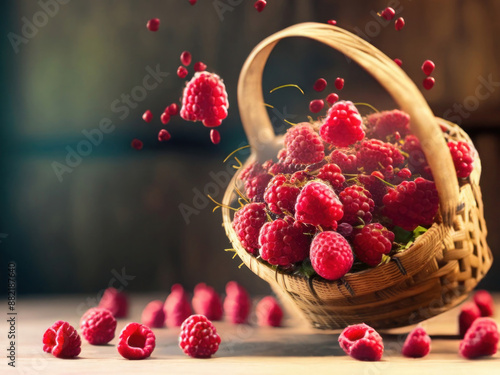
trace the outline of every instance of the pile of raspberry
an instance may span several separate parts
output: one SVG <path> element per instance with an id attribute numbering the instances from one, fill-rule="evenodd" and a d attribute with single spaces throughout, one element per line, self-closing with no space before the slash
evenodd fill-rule
<path id="1" fill-rule="evenodd" d="M 439 204 L 438 194 L 430 169 L 418 138 L 410 133 L 410 115 L 400 110 L 377 112 L 363 117 L 355 105 L 348 101 L 337 101 L 329 109 L 325 117 L 318 122 L 300 123 L 291 127 L 284 136 L 284 145 L 275 159 L 263 163 L 255 162 L 245 167 L 239 175 L 242 190 L 247 202 L 234 216 L 233 225 L 242 246 L 251 254 L 282 270 L 300 271 L 312 266 L 315 273 L 328 280 L 337 280 L 347 273 L 380 265 L 409 246 L 397 242 L 396 233 L 422 233 L 435 222 Z M 460 181 L 466 183 L 474 165 L 474 148 L 465 142 L 449 141 L 448 146 Z"/>

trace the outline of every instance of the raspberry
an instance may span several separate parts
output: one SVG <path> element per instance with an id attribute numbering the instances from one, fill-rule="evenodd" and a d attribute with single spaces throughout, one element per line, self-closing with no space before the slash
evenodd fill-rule
<path id="1" fill-rule="evenodd" d="M 268 205 L 270 211 L 276 214 L 280 214 L 284 213 L 293 215 L 295 212 L 295 204 L 300 191 L 298 187 L 292 185 L 286 176 L 282 174 L 278 174 L 270 181 L 263 198 Z"/>
<path id="2" fill-rule="evenodd" d="M 341 90 L 344 86 L 344 79 L 339 77 L 338 76 L 335 80 L 334 84 L 337 89 L 337 90 Z"/>
<path id="3" fill-rule="evenodd" d="M 448 143 L 448 144 L 452 157 L 458 177 L 461 178 L 467 178 L 471 173 L 473 169 L 473 162 L 474 160 L 471 148 L 469 144 L 465 142 L 460 141 L 458 142 L 452 141 Z"/>
<path id="4" fill-rule="evenodd" d="M 254 7 L 259 13 L 263 11 L 267 4 L 268 3 L 264 0 L 258 0 L 254 3 Z"/>
<path id="5" fill-rule="evenodd" d="M 159 30 L 160 20 L 161 19 L 156 18 L 152 18 L 154 19 L 150 19 L 147 23 L 147 28 L 151 31 L 155 32 Z"/>
<path id="6" fill-rule="evenodd" d="M 473 298 L 474 302 L 480 310 L 482 318 L 483 317 L 490 317 L 494 315 L 494 302 L 492 297 L 490 293 L 489 293 L 485 290 L 478 290 L 475 294 Z"/>
<path id="7" fill-rule="evenodd" d="M 326 118 L 320 129 L 320 137 L 326 142 L 338 147 L 346 147 L 364 138 L 365 134 L 361 117 L 357 109 L 351 101 L 337 101 L 329 110 Z"/>
<path id="8" fill-rule="evenodd" d="M 163 141 L 167 141 L 171 139 L 171 134 L 165 129 L 161 129 L 158 134 L 158 140 L 162 142 Z"/>
<path id="9" fill-rule="evenodd" d="M 210 134 L 210 138 L 212 143 L 215 144 L 215 145 L 220 143 L 220 138 L 221 140 L 220 133 L 215 129 L 211 129 Z"/>
<path id="10" fill-rule="evenodd" d="M 164 308 L 164 302 L 160 300 L 155 300 L 148 303 L 142 312 L 141 318 L 141 322 L 145 325 L 152 328 L 161 328 L 165 326 L 165 322 L 166 318 Z"/>
<path id="11" fill-rule="evenodd" d="M 191 306 L 189 301 L 188 296 L 183 287 L 179 284 L 174 284 L 171 289 L 171 292 L 167 298 L 164 306 L 166 318 L 166 323 L 167 327 L 179 327 L 186 318 L 192 314 Z"/>
<path id="12" fill-rule="evenodd" d="M 326 22 L 331 25 L 336 25 L 337 23 L 337 21 L 335 20 L 331 19 Z"/>
<path id="13" fill-rule="evenodd" d="M 380 16 L 389 21 L 393 19 L 395 15 L 395 11 L 392 7 L 388 7 L 379 13 Z"/>
<path id="14" fill-rule="evenodd" d="M 383 171 L 389 167 L 397 167 L 404 162 L 404 157 L 396 147 L 389 143 L 385 143 L 376 139 L 370 139 L 365 141 L 364 141 L 359 145 L 357 153 L 357 160 L 358 168 L 362 167 L 365 172 L 370 173 L 379 170 Z"/>
<path id="15" fill-rule="evenodd" d="M 242 170 L 240 174 L 239 173 L 239 177 L 242 181 L 246 182 L 261 174 L 265 173 L 266 171 L 263 166 L 263 165 L 257 162 L 253 162 L 244 168 Z"/>
<path id="16" fill-rule="evenodd" d="M 277 327 L 281 326 L 281 322 L 283 317 L 283 312 L 280 306 L 274 297 L 270 296 L 266 296 L 259 301 L 256 307 L 256 313 L 259 326 L 266 326 Z"/>
<path id="17" fill-rule="evenodd" d="M 427 90 L 429 90 L 433 88 L 435 84 L 435 78 L 431 77 L 426 77 L 423 81 L 423 87 Z"/>
<path id="18" fill-rule="evenodd" d="M 51 353 L 58 358 L 72 358 L 78 356 L 81 351 L 81 339 L 76 330 L 67 322 L 61 321 L 57 321 L 49 328 L 45 332 L 43 336 L 43 352 Z"/>
<path id="19" fill-rule="evenodd" d="M 110 311 L 116 319 L 123 318 L 128 315 L 128 298 L 126 294 L 117 290 L 117 289 L 110 287 L 105 290 L 101 299 L 99 303 L 98 307 L 106 309 Z"/>
<path id="20" fill-rule="evenodd" d="M 226 297 L 223 304 L 225 314 L 227 318 L 231 323 L 236 324 L 242 324 L 246 323 L 251 307 L 252 303 L 247 291 L 240 285 L 234 281 L 229 281 L 226 286 Z"/>
<path id="21" fill-rule="evenodd" d="M 339 100 L 339 98 L 338 94 L 334 93 L 330 93 L 326 98 L 326 100 L 329 104 L 333 104 Z"/>
<path id="22" fill-rule="evenodd" d="M 330 162 L 338 165 L 343 172 L 348 174 L 357 173 L 357 160 L 356 155 L 352 154 L 349 150 L 345 150 L 335 149 L 330 155 Z"/>
<path id="23" fill-rule="evenodd" d="M 148 123 L 152 121 L 153 116 L 152 112 L 150 110 L 146 110 L 148 111 L 145 111 L 142 117 L 144 121 Z"/>
<path id="24" fill-rule="evenodd" d="M 189 2 L 191 5 L 195 5 L 197 2 L 197 0 L 189 0 Z"/>
<path id="25" fill-rule="evenodd" d="M 394 110 L 390 111 L 384 111 L 377 114 L 377 120 L 373 129 L 373 136 L 382 140 L 385 140 L 388 136 L 392 135 L 398 131 L 402 138 L 409 133 L 410 129 L 409 130 L 410 116 L 406 113 L 399 110 Z"/>
<path id="26" fill-rule="evenodd" d="M 202 315 L 192 315 L 183 322 L 181 326 L 181 332 L 179 338 L 179 345 L 183 352 L 193 358 L 209 358 L 217 352 L 221 340 L 215 327 L 209 319 Z"/>
<path id="27" fill-rule="evenodd" d="M 399 17 L 395 22 L 395 27 L 396 31 L 400 31 L 405 25 L 405 21 L 403 17 Z"/>
<path id="28" fill-rule="evenodd" d="M 171 116 L 176 116 L 179 112 L 179 107 L 177 103 L 173 103 L 166 107 L 165 112 L 166 112 Z"/>
<path id="29" fill-rule="evenodd" d="M 459 321 L 459 333 L 460 337 L 464 337 L 467 331 L 471 326 L 476 319 L 481 317 L 481 312 L 475 303 L 467 303 L 462 306 L 458 319 Z"/>
<path id="30" fill-rule="evenodd" d="M 116 320 L 112 313 L 109 310 L 101 308 L 91 308 L 83 315 L 80 321 L 80 327 L 82 336 L 92 345 L 103 345 L 109 343 L 114 337 L 117 324 Z"/>
<path id="31" fill-rule="evenodd" d="M 170 115 L 166 112 L 164 112 L 160 117 L 160 121 L 165 125 L 169 123 L 170 119 Z"/>
<path id="32" fill-rule="evenodd" d="M 223 316 L 223 308 L 221 298 L 213 288 L 203 283 L 199 283 L 194 290 L 194 295 L 192 301 L 193 309 L 196 314 L 203 315 L 209 319 L 215 321 L 221 320 Z"/>
<path id="33" fill-rule="evenodd" d="M 284 143 L 286 150 L 286 157 L 285 164 L 311 164 L 319 162 L 324 158 L 324 146 L 319 136 L 308 123 L 301 123 L 289 129 L 284 138 Z"/>
<path id="34" fill-rule="evenodd" d="M 425 155 L 422 150 L 420 142 L 416 136 L 412 135 L 406 135 L 402 148 L 409 156 L 408 161 L 408 166 L 411 171 L 415 173 L 420 174 L 427 179 L 432 180 L 432 174 L 428 165 Z"/>
<path id="35" fill-rule="evenodd" d="M 299 222 L 316 226 L 321 226 L 325 228 L 331 228 L 335 230 L 337 226 L 337 222 L 343 217 L 343 209 L 342 204 L 333 190 L 329 186 L 322 182 L 316 181 L 309 181 L 304 187 L 298 196 L 295 208 L 295 219 Z"/>
<path id="36" fill-rule="evenodd" d="M 312 100 L 309 104 L 309 108 L 310 112 L 315 113 L 317 113 L 321 111 L 324 107 L 324 101 L 320 99 L 314 99 L 316 100 Z"/>
<path id="37" fill-rule="evenodd" d="M 384 347 L 382 337 L 371 327 L 363 323 L 362 324 L 352 325 L 344 329 L 338 340 L 341 347 L 345 353 L 355 359 L 365 361 L 379 361 L 383 355 Z"/>
<path id="38" fill-rule="evenodd" d="M 302 261 L 309 255 L 309 246 L 312 238 L 307 233 L 311 231 L 305 225 L 295 221 L 290 217 L 285 217 L 285 219 L 278 219 L 272 222 L 266 223 L 262 228 L 259 236 L 260 254 L 262 259 L 273 265 L 286 266 Z"/>
<path id="39" fill-rule="evenodd" d="M 423 327 L 418 326 L 411 331 L 407 337 L 404 343 L 402 350 L 402 354 L 406 357 L 416 358 L 420 358 L 426 356 L 430 352 L 431 346 L 431 339 Z"/>
<path id="40" fill-rule="evenodd" d="M 295 184 L 302 185 L 311 180 L 315 178 L 308 173 L 305 171 L 298 171 L 294 173 L 293 173 L 290 178 L 290 182 L 291 184 Z M 294 213 L 295 211 L 295 207 L 293 211 Z"/>
<path id="41" fill-rule="evenodd" d="M 127 359 L 136 360 L 148 358 L 152 353 L 155 348 L 156 337 L 150 328 L 142 324 L 132 322 L 126 325 L 120 333 L 117 349 L 121 356 Z"/>
<path id="42" fill-rule="evenodd" d="M 422 65 L 421 69 L 424 73 L 426 76 L 430 76 L 434 70 L 435 68 L 435 63 L 430 60 L 426 60 Z"/>
<path id="43" fill-rule="evenodd" d="M 189 66 L 192 60 L 192 57 L 190 52 L 188 51 L 183 51 L 180 56 L 180 60 L 183 65 L 188 66 Z"/>
<path id="44" fill-rule="evenodd" d="M 383 201 L 384 205 L 383 214 L 392 220 L 393 224 L 397 225 L 406 230 L 413 231 L 418 225 L 427 226 L 431 225 L 438 210 L 439 200 L 437 191 L 434 182 L 419 177 L 413 181 L 404 181 L 395 188 L 388 188 L 389 192 L 384 196 Z"/>
<path id="45" fill-rule="evenodd" d="M 390 253 L 395 236 L 394 233 L 388 230 L 379 223 L 365 225 L 359 233 L 355 235 L 353 243 L 355 253 L 358 259 L 370 266 L 375 267 L 381 262 L 383 253 L 386 255 Z"/>
<path id="46" fill-rule="evenodd" d="M 353 262 L 353 256 L 351 248 L 346 239 L 336 232 L 330 231 L 325 231 L 318 234 L 311 243 L 310 254 L 311 263 L 314 270 L 322 277 L 328 280 L 336 280 L 344 276 L 351 269 Z"/>
<path id="47" fill-rule="evenodd" d="M 464 339 L 460 342 L 459 351 L 460 355 L 466 358 L 471 359 L 479 357 L 494 355 L 497 351 L 499 339 L 499 334 L 497 324 L 493 319 L 487 317 L 483 317 L 475 320 L 474 322 L 467 332 Z"/>
<path id="48" fill-rule="evenodd" d="M 344 214 L 342 221 L 353 225 L 367 224 L 371 222 L 372 218 L 372 213 L 374 209 L 374 202 L 369 191 L 361 186 L 355 185 L 345 188 L 339 195 L 340 202 L 343 204 Z"/>
<path id="49" fill-rule="evenodd" d="M 195 72 L 201 72 L 206 70 L 207 66 L 207 65 L 200 61 L 201 62 L 196 62 L 193 67 Z"/>
<path id="50" fill-rule="evenodd" d="M 254 202 L 264 202 L 264 195 L 266 188 L 273 176 L 267 173 L 264 173 L 246 181 L 245 184 L 245 190 L 248 198 Z"/>
<path id="51" fill-rule="evenodd" d="M 384 175 L 378 171 L 371 174 L 372 175 L 367 175 L 361 174 L 357 177 L 361 185 L 370 192 L 374 201 L 376 206 L 383 206 L 383 197 L 387 194 L 388 186 L 380 179 L 384 179 Z"/>
<path id="52" fill-rule="evenodd" d="M 313 86 L 313 89 L 318 92 L 319 92 L 323 91 L 326 87 L 327 86 L 327 82 L 324 78 L 320 78 L 318 79 L 317 79 Z"/>
<path id="53" fill-rule="evenodd" d="M 143 147 L 143 142 L 141 140 L 137 139 L 133 139 L 131 143 L 131 147 L 137 150 L 141 150 Z"/>
<path id="54" fill-rule="evenodd" d="M 403 64 L 402 60 L 398 58 L 395 58 L 394 61 L 400 68 Z"/>
<path id="55" fill-rule="evenodd" d="M 267 217 L 264 203 L 251 203 L 246 205 L 235 213 L 232 225 L 238 237 L 238 238 L 245 250 L 254 255 L 258 255 L 259 248 L 258 239 L 260 230 L 267 220 Z"/>
<path id="56" fill-rule="evenodd" d="M 218 127 L 227 116 L 228 107 L 229 107 L 225 86 L 221 78 L 216 74 L 205 72 L 197 72 L 187 84 L 183 94 L 182 103 L 180 114 L 183 119 L 189 121 L 202 121 L 203 125 L 207 127 Z"/>
<path id="57" fill-rule="evenodd" d="M 329 182 L 333 189 L 337 191 L 341 190 L 345 181 L 345 177 L 342 174 L 341 168 L 337 165 L 333 163 L 329 163 L 331 164 L 326 164 L 322 166 L 317 176 L 320 179 Z"/>
<path id="58" fill-rule="evenodd" d="M 184 79 L 188 74 L 188 70 L 183 66 L 179 66 L 177 70 L 177 74 L 179 78 Z"/>

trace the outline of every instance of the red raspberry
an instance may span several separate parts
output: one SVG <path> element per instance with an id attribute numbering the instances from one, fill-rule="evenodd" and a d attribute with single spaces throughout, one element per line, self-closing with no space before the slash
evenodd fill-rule
<path id="1" fill-rule="evenodd" d="M 152 18 L 154 19 L 150 19 L 147 23 L 147 28 L 151 31 L 155 32 L 159 30 L 160 20 L 161 19 L 156 18 Z"/>
<path id="2" fill-rule="evenodd" d="M 382 180 L 384 179 L 384 175 L 378 171 L 371 174 L 372 175 L 367 175 L 361 174 L 357 177 L 361 185 L 370 192 L 374 201 L 376 206 L 383 206 L 383 198 L 387 193 L 388 187 Z"/>
<path id="3" fill-rule="evenodd" d="M 325 231 L 318 234 L 311 243 L 310 252 L 310 257 L 313 269 L 322 277 L 328 280 L 336 280 L 341 278 L 351 269 L 353 262 L 353 256 L 351 248 L 346 239 L 336 232 L 330 231 Z"/>
<path id="4" fill-rule="evenodd" d="M 377 118 L 375 125 L 373 129 L 373 136 L 377 138 L 382 140 L 386 140 L 386 137 L 393 135 L 398 132 L 402 138 L 409 133 L 410 129 L 409 130 L 410 116 L 406 113 L 399 110 L 394 110 L 390 111 L 384 111 L 376 114 Z"/>
<path id="5" fill-rule="evenodd" d="M 188 74 L 188 70 L 183 66 L 179 66 L 177 70 L 177 74 L 179 78 L 184 79 Z"/>
<path id="6" fill-rule="evenodd" d="M 269 183 L 273 176 L 265 172 L 262 174 L 260 174 L 255 177 L 245 180 L 245 188 L 246 194 L 249 199 L 254 202 L 264 202 L 264 194 L 267 187 Z"/>
<path id="7" fill-rule="evenodd" d="M 164 112 L 160 117 L 160 121 L 165 125 L 169 123 L 170 119 L 170 115 L 166 112 Z"/>
<path id="8" fill-rule="evenodd" d="M 234 281 L 229 281 L 226 286 L 226 297 L 223 304 L 225 314 L 227 318 L 231 323 L 236 324 L 243 324 L 247 322 L 248 316 L 250 312 L 252 303 L 248 293 L 243 287 Z"/>
<path id="9" fill-rule="evenodd" d="M 264 199 L 268 206 L 270 211 L 276 214 L 280 214 L 284 213 L 293 215 L 295 212 L 295 204 L 300 191 L 298 187 L 292 185 L 286 176 L 282 174 L 278 174 L 271 180 L 264 195 Z"/>
<path id="10" fill-rule="evenodd" d="M 190 65 L 192 58 L 191 53 L 188 51 L 183 51 L 180 56 L 180 60 L 183 65 L 188 66 Z"/>
<path id="11" fill-rule="evenodd" d="M 329 104 L 333 104 L 339 100 L 339 98 L 338 94 L 334 93 L 330 93 L 326 98 L 326 100 Z"/>
<path id="12" fill-rule="evenodd" d="M 110 287 L 105 290 L 101 299 L 98 306 L 99 308 L 103 308 L 109 310 L 114 316 L 117 319 L 126 317 L 128 314 L 128 298 L 126 294 L 117 290 L 117 289 Z"/>
<path id="13" fill-rule="evenodd" d="M 332 106 L 329 110 L 326 118 L 320 129 L 320 137 L 326 142 L 338 147 L 346 147 L 364 138 L 365 134 L 361 117 L 357 109 L 351 101 L 339 101 Z"/>
<path id="14" fill-rule="evenodd" d="M 274 297 L 270 296 L 266 296 L 259 301 L 256 307 L 256 313 L 259 326 L 266 326 L 277 327 L 281 326 L 283 316 L 283 312 L 279 304 Z"/>
<path id="15" fill-rule="evenodd" d="M 143 115 L 142 117 L 144 121 L 148 123 L 152 121 L 153 116 L 152 112 L 150 110 L 146 110 Z"/>
<path id="16" fill-rule="evenodd" d="M 81 339 L 76 330 L 67 322 L 61 321 L 57 321 L 49 328 L 45 332 L 43 336 L 43 352 L 51 353 L 58 358 L 73 358 L 79 355 L 81 351 Z"/>
<path id="17" fill-rule="evenodd" d="M 141 150 L 143 147 L 143 142 L 141 140 L 137 139 L 133 139 L 131 143 L 131 147 L 137 150 Z"/>
<path id="18" fill-rule="evenodd" d="M 402 349 L 402 353 L 405 357 L 416 358 L 420 358 L 426 356 L 430 352 L 431 346 L 431 339 L 423 327 L 418 326 L 411 331 L 407 337 L 405 341 Z"/>
<path id="19" fill-rule="evenodd" d="M 267 4 L 268 3 L 264 0 L 258 0 L 254 2 L 254 7 L 259 13 L 263 11 Z"/>
<path id="20" fill-rule="evenodd" d="M 380 16 L 389 21 L 393 19 L 395 15 L 395 11 L 392 7 L 388 7 L 379 13 Z"/>
<path id="21" fill-rule="evenodd" d="M 434 183 L 420 177 L 413 181 L 404 181 L 395 188 L 388 188 L 389 192 L 384 196 L 383 201 L 384 205 L 383 214 L 392 220 L 393 224 L 412 232 L 418 225 L 429 226 L 434 222 L 434 218 L 438 210 L 439 202 L 439 197 Z"/>
<path id="22" fill-rule="evenodd" d="M 167 298 L 164 306 L 166 318 L 166 323 L 167 327 L 179 327 L 185 319 L 191 315 L 192 311 L 188 296 L 183 287 L 179 284 L 174 284 L 171 289 L 171 292 Z"/>
<path id="23" fill-rule="evenodd" d="M 379 140 L 373 139 L 365 140 L 359 145 L 357 153 L 357 162 L 358 168 L 362 167 L 365 172 L 368 173 L 379 170 L 383 171 L 389 167 L 399 167 L 404 161 L 404 157 L 396 147 L 389 143 L 385 143 Z"/>
<path id="24" fill-rule="evenodd" d="M 421 67 L 421 69 L 424 73 L 426 76 L 430 76 L 434 70 L 435 69 L 435 65 L 433 61 L 429 60 L 425 60 Z"/>
<path id="25" fill-rule="evenodd" d="M 216 145 L 220 143 L 220 138 L 221 140 L 220 133 L 215 129 L 211 129 L 210 134 L 210 138 L 212 143 Z"/>
<path id="26" fill-rule="evenodd" d="M 286 157 L 285 164 L 311 164 L 319 162 L 324 158 L 324 147 L 320 137 L 318 135 L 308 123 L 301 123 L 289 129 L 284 138 L 284 143 L 286 150 Z"/>
<path id="27" fill-rule="evenodd" d="M 355 359 L 365 361 L 379 361 L 383 355 L 384 347 L 382 337 L 371 327 L 363 323 L 362 324 L 352 325 L 345 328 L 339 337 L 338 341 L 345 353 Z"/>
<path id="28" fill-rule="evenodd" d="M 359 233 L 355 235 L 353 243 L 355 253 L 358 259 L 370 266 L 375 267 L 381 262 L 383 253 L 386 255 L 390 253 L 395 236 L 394 233 L 388 230 L 379 223 L 373 223 L 365 226 L 362 229 Z"/>
<path id="29" fill-rule="evenodd" d="M 258 239 L 260 230 L 267 220 L 267 217 L 264 203 L 251 203 L 246 205 L 235 213 L 232 225 L 241 243 L 245 250 L 254 255 L 257 255 L 259 250 Z"/>
<path id="30" fill-rule="evenodd" d="M 494 315 L 494 307 L 495 307 L 493 299 L 490 293 L 489 293 L 485 290 L 478 290 L 475 294 L 473 298 L 474 302 L 480 310 L 482 318 L 483 317 L 490 317 Z"/>
<path id="31" fill-rule="evenodd" d="M 325 164 L 320 170 L 317 176 L 320 179 L 329 182 L 333 189 L 337 191 L 341 190 L 345 181 L 345 177 L 342 174 L 341 168 L 337 165 L 333 163 Z"/>
<path id="32" fill-rule="evenodd" d="M 313 89 L 318 92 L 319 92 L 323 91 L 326 87 L 327 86 L 327 82 L 324 78 L 320 78 L 318 79 L 317 79 L 313 86 Z"/>
<path id="33" fill-rule="evenodd" d="M 335 230 L 337 226 L 337 221 L 343 218 L 343 209 L 342 204 L 331 187 L 320 181 L 309 181 L 304 187 L 298 196 L 295 208 L 295 219 L 299 222 L 316 226 L 321 226 L 325 228 L 331 228 Z"/>
<path id="34" fill-rule="evenodd" d="M 114 337 L 117 324 L 116 320 L 112 313 L 109 310 L 101 308 L 91 308 L 83 315 L 80 321 L 80 327 L 82 336 L 92 345 L 103 345 L 109 343 Z"/>
<path id="35" fill-rule="evenodd" d="M 166 106 L 165 112 L 166 112 L 171 116 L 176 116 L 179 112 L 179 107 L 177 103 L 171 103 L 167 108 Z"/>
<path id="36" fill-rule="evenodd" d="M 374 209 L 374 202 L 369 191 L 361 186 L 355 185 L 345 188 L 339 195 L 339 199 L 343 205 L 344 213 L 342 221 L 352 225 L 369 224 L 372 219 L 372 213 Z"/>
<path id="37" fill-rule="evenodd" d="M 357 173 L 357 160 L 356 155 L 352 154 L 349 150 L 345 150 L 335 149 L 330 155 L 330 162 L 338 165 L 343 172 L 350 174 Z"/>
<path id="38" fill-rule="evenodd" d="M 411 171 L 415 173 L 420 174 L 427 179 L 432 180 L 432 174 L 429 167 L 424 153 L 421 147 L 420 142 L 416 136 L 412 135 L 406 135 L 402 148 L 409 156 L 408 161 L 408 165 Z"/>
<path id="39" fill-rule="evenodd" d="M 499 334 L 497 324 L 493 319 L 487 317 L 483 317 L 475 320 L 474 322 L 467 332 L 464 338 L 460 343 L 459 350 L 460 355 L 465 358 L 472 359 L 479 357 L 494 355 L 497 351 L 499 340 Z"/>
<path id="40" fill-rule="evenodd" d="M 286 266 L 302 261 L 309 255 L 309 246 L 311 242 L 311 236 L 307 234 L 311 230 L 304 225 L 295 221 L 290 217 L 286 216 L 285 219 L 278 219 L 272 222 L 266 223 L 262 228 L 259 236 L 260 254 L 262 259 L 273 265 Z"/>
<path id="41" fill-rule="evenodd" d="M 481 317 L 481 312 L 475 303 L 470 302 L 463 305 L 460 312 L 458 319 L 459 323 L 459 333 L 460 337 L 464 337 L 467 331 L 475 320 Z"/>
<path id="42" fill-rule="evenodd" d="M 242 181 L 246 182 L 256 177 L 261 174 L 266 173 L 266 171 L 263 166 L 263 165 L 257 162 L 253 162 L 242 169 L 239 175 L 239 177 Z"/>
<path id="43" fill-rule="evenodd" d="M 395 27 L 396 31 L 400 31 L 405 25 L 405 21 L 403 17 L 399 17 L 395 22 Z"/>
<path id="44" fill-rule="evenodd" d="M 339 77 L 338 76 L 335 80 L 334 84 L 337 89 L 340 90 L 344 87 L 344 79 Z"/>
<path id="45" fill-rule="evenodd" d="M 435 78 L 433 77 L 426 77 L 423 81 L 422 83 L 424 88 L 427 90 L 429 90 L 433 88 L 435 84 Z"/>
<path id="46" fill-rule="evenodd" d="M 144 359 L 149 357 L 155 349 L 155 345 L 156 339 L 154 334 L 150 328 L 142 324 L 132 322 L 126 325 L 120 333 L 117 349 L 120 355 L 126 359 L 135 360 Z"/>
<path id="47" fill-rule="evenodd" d="M 214 321 L 218 321 L 222 319 L 223 315 L 223 308 L 221 298 L 213 288 L 203 283 L 196 284 L 194 291 L 194 295 L 192 301 L 193 309 L 196 314 L 203 315 L 209 319 Z"/>
<path id="48" fill-rule="evenodd" d="M 148 303 L 142 312 L 141 318 L 141 322 L 145 325 L 152 328 L 163 328 L 165 325 L 165 321 L 166 319 L 164 307 L 164 302 L 160 300 L 155 300 Z"/>
<path id="49" fill-rule="evenodd" d="M 207 66 L 207 65 L 200 61 L 201 62 L 196 62 L 193 67 L 195 72 L 201 72 L 206 70 Z"/>
<path id="50" fill-rule="evenodd" d="M 229 107 L 225 86 L 221 78 L 216 74 L 205 72 L 197 72 L 187 84 L 183 94 L 182 102 L 182 106 L 180 114 L 183 119 L 189 121 L 202 121 L 203 125 L 207 127 L 215 127 L 221 125 L 221 123 L 227 116 L 228 107 Z"/>
<path id="51" fill-rule="evenodd" d="M 324 101 L 320 99 L 314 99 L 316 100 L 312 100 L 309 104 L 309 108 L 310 112 L 315 113 L 317 113 L 321 111 L 324 107 Z"/>
<path id="52" fill-rule="evenodd" d="M 467 178 L 471 173 L 473 169 L 473 162 L 474 160 L 472 151 L 470 145 L 466 142 L 459 141 L 459 142 L 452 141 L 447 143 L 449 147 L 458 177 L 461 178 Z"/>
<path id="53" fill-rule="evenodd" d="M 167 141 L 171 139 L 171 134 L 165 129 L 161 129 L 158 134 L 158 140 L 162 142 L 163 141 Z"/>
<path id="54" fill-rule="evenodd" d="M 217 352 L 221 340 L 215 327 L 209 319 L 202 315 L 192 315 L 185 320 L 182 324 L 179 339 L 179 345 L 183 352 L 193 358 L 209 358 Z"/>

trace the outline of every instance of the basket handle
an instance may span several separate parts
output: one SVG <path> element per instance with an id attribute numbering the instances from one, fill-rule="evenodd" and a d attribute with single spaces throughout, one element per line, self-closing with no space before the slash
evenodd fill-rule
<path id="1" fill-rule="evenodd" d="M 373 76 L 386 89 L 403 111 L 407 112 L 411 119 L 410 128 L 420 141 L 424 153 L 432 171 L 440 171 L 434 177 L 440 200 L 440 208 L 444 223 L 451 225 L 459 202 L 459 187 L 453 162 L 438 122 L 420 91 L 403 70 L 393 61 L 378 49 L 357 36 L 339 27 L 317 23 L 301 23 L 282 30 L 266 38 L 255 47 L 247 59 L 240 74 L 238 85 L 238 102 L 241 120 L 250 144 L 258 159 L 264 161 L 276 156 L 280 146 L 265 107 L 262 89 L 262 77 L 264 68 L 271 51 L 281 39 L 289 37 L 306 37 L 323 43 L 341 52 L 356 62 Z"/>

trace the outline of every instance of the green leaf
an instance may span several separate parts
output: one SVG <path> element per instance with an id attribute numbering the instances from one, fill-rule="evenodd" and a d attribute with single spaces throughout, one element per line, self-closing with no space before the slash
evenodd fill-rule
<path id="1" fill-rule="evenodd" d="M 310 259 L 307 259 L 303 261 L 299 269 L 299 272 L 309 278 L 316 274 L 316 271 L 314 270 L 310 261 Z"/>
<path id="2" fill-rule="evenodd" d="M 395 242 L 405 244 L 412 240 L 413 236 L 413 232 L 407 231 L 400 227 L 396 226 L 392 229 L 392 231 L 395 235 Z"/>

